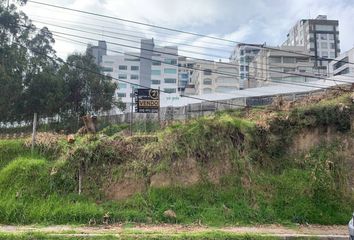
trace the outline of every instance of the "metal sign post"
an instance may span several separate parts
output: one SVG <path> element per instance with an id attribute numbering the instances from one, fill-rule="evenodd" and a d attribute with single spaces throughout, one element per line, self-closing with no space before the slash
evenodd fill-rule
<path id="1" fill-rule="evenodd" d="M 161 120 L 160 105 L 160 86 L 158 87 L 159 101 L 158 115 L 158 119 L 159 127 L 161 127 Z"/>
<path id="2" fill-rule="evenodd" d="M 133 134 L 133 130 L 132 127 L 133 123 L 133 119 L 134 103 L 134 87 L 132 87 L 131 100 L 131 108 L 130 123 L 130 136 L 134 135 Z"/>

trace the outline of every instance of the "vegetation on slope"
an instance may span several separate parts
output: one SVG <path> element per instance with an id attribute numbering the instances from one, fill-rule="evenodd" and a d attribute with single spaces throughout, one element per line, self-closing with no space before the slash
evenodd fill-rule
<path id="1" fill-rule="evenodd" d="M 29 152 L 21 141 L 0 141 L 0 223 L 95 223 L 100 224 L 105 220 L 112 222 L 157 222 L 199 223 L 212 225 L 266 223 L 300 223 L 345 224 L 351 216 L 353 195 L 349 187 L 350 176 L 348 170 L 353 163 L 348 161 L 347 148 L 341 139 L 322 143 L 305 152 L 292 152 L 288 150 L 296 134 L 315 128 L 325 129 L 332 128 L 345 139 L 352 139 L 351 124 L 353 108 L 346 96 L 337 101 L 331 100 L 316 105 L 297 108 L 289 112 L 272 113 L 272 117 L 264 122 L 260 117 L 254 118 L 255 113 L 235 112 L 226 112 L 192 121 L 186 124 L 178 123 L 158 132 L 154 136 L 126 137 L 109 131 L 111 136 L 103 135 L 79 137 L 71 146 L 57 136 L 39 142 L 37 155 L 29 156 Z M 201 176 L 197 184 L 189 185 L 174 185 L 162 187 L 149 187 L 151 177 L 162 172 L 171 173 L 173 165 L 185 163 L 189 159 L 194 159 L 197 163 Z M 132 172 L 137 179 L 144 179 L 147 189 L 125 200 L 109 201 L 106 197 L 107 186 L 117 181 L 124 180 L 127 172 Z M 228 171 L 217 181 L 212 180 L 208 171 L 213 163 L 224 164 Z M 78 172 L 83 175 L 83 195 L 78 195 Z M 171 208 L 176 214 L 176 218 L 166 217 L 163 212 Z M 257 112 L 257 116 L 264 114 L 266 110 Z M 158 142 L 150 140 L 158 137 Z"/>

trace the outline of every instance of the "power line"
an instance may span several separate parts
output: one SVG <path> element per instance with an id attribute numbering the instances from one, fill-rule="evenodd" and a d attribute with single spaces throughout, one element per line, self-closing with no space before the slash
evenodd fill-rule
<path id="1" fill-rule="evenodd" d="M 320 89 L 328 89 L 327 87 L 317 86 L 307 84 L 303 84 L 290 82 L 279 81 L 263 79 L 264 78 L 255 78 L 255 80 L 257 80 L 265 82 L 270 82 L 283 84 L 288 85 L 293 85 L 297 86 L 310 87 Z M 130 53 L 125 53 L 121 51 L 110 50 L 108 51 L 113 52 L 127 55 L 128 56 L 136 57 L 140 59 L 145 59 L 150 61 L 154 61 L 162 63 L 173 66 L 178 66 L 178 65 L 162 62 L 164 61 L 155 60 L 137 55 L 129 54 Z M 238 76 L 229 73 L 225 73 L 217 71 L 213 71 L 213 70 L 209 72 L 211 72 L 220 75 L 230 76 L 236 78 L 237 80 Z M 203 72 L 207 69 L 202 69 L 190 67 L 184 67 L 182 68 L 195 70 L 198 71 Z M 75 40 L 73 40 L 69 38 L 66 39 L 79 43 L 83 45 L 86 45 L 86 43 Z M 336 90 L 346 91 L 348 90 L 342 89 L 341 89 L 340 87 Z M 349 84 L 349 82 L 345 82 L 343 83 Z M 66 38 L 64 37 L 60 36 L 63 38 Z M 134 83 L 130 83 L 128 84 L 132 84 Z M 140 49 L 142 48 L 137 48 Z"/>
<path id="2" fill-rule="evenodd" d="M 104 18 L 112 19 L 116 20 L 140 25 L 170 31 L 186 34 L 192 35 L 194 36 L 207 38 L 231 43 L 248 45 L 249 44 L 237 41 L 236 41 L 218 37 L 203 34 L 192 32 L 165 27 L 146 23 L 116 17 L 95 13 L 81 10 L 50 4 L 31 0 L 27 2 L 30 2 L 36 4 L 52 7 L 80 13 L 96 16 Z M 329 58 L 320 57 L 308 54 L 301 54 L 293 51 L 264 46 L 260 46 L 260 48 L 277 51 L 298 54 L 304 56 L 316 58 L 318 60 L 343 62 L 342 60 L 338 60 Z M 344 63 L 353 64 L 354 64 L 354 63 L 348 61 Z"/>
<path id="3" fill-rule="evenodd" d="M 44 24 L 52 25 L 56 23 L 61 23 L 65 22 L 72 26 L 76 26 L 82 28 L 90 29 L 109 33 L 118 34 L 117 32 L 111 31 L 104 29 L 100 29 L 87 27 L 87 23 L 77 22 L 73 23 L 70 21 L 63 20 L 59 19 L 61 21 L 51 21 L 51 23 L 47 21 L 32 19 L 32 21 Z M 199 46 L 183 43 L 168 41 L 167 40 L 153 39 L 159 42 L 163 42 L 171 44 L 176 44 L 180 45 L 185 46 L 202 49 L 207 49 L 220 52 L 225 52 L 229 54 L 231 50 L 226 50 L 221 48 L 224 47 L 217 44 L 218 48 L 215 47 Z M 119 34 L 133 37 L 146 38 L 145 33 L 146 30 L 141 31 L 137 31 L 120 28 L 110 27 L 110 29 L 127 32 L 136 33 L 141 34 L 141 36 L 123 33 L 120 32 Z M 90 23 L 91 26 L 99 27 L 103 28 L 105 26 Z M 185 41 L 187 39 L 183 39 L 174 37 L 174 39 L 180 40 L 184 40 Z M 213 44 L 213 43 L 201 41 L 200 42 L 209 44 Z M 170 34 L 165 33 L 165 35 L 170 37 Z M 234 46 L 229 46 L 227 47 L 231 48 Z M 55 19 L 57 18 L 48 18 L 51 19 Z M 45 20 L 48 20 L 47 16 Z M 150 31 L 151 32 L 155 33 L 156 32 Z"/>
<path id="4" fill-rule="evenodd" d="M 98 35 L 111 38 L 120 40 L 133 42 L 141 44 L 140 43 L 140 41 L 137 41 L 125 38 L 108 35 L 99 33 L 87 31 L 85 30 L 68 27 L 52 24 L 44 23 L 51 26 L 52 26 L 74 31 L 91 34 Z M 178 51 L 184 52 L 196 54 L 210 57 L 220 58 L 224 58 L 224 57 L 217 55 L 206 54 L 194 51 L 186 50 L 180 50 Z M 131 35 L 118 33 L 112 32 L 116 35 L 126 35 L 128 36 L 137 38 L 138 36 Z M 109 43 L 114 44 L 111 42 L 106 42 Z M 189 45 L 187 46 L 191 46 L 193 45 Z M 39 22 L 38 20 L 37 22 Z M 43 23 L 42 21 L 41 23 Z M 55 32 L 54 30 L 53 32 Z M 201 46 L 200 48 L 202 48 Z"/>
<path id="5" fill-rule="evenodd" d="M 205 39 L 200 40 L 200 39 L 197 40 L 201 42 L 213 45 L 228 47 L 230 48 L 234 48 L 234 44 L 230 43 L 229 44 L 231 45 L 224 43 L 221 45 L 214 40 L 213 39 L 214 42 L 209 41 L 205 41 Z M 142 28 L 141 30 L 144 32 L 148 32 L 153 33 L 159 35 L 169 36 L 171 35 L 170 33 L 153 30 L 151 29 L 153 28 Z M 104 20 L 101 18 L 97 18 L 91 17 L 90 19 L 104 23 L 117 24 L 117 21 L 110 21 Z M 179 37 L 179 39 L 184 40 L 190 40 L 190 38 L 188 35 L 182 34 Z M 60 21 L 62 21 L 62 19 L 47 17 L 43 17 L 39 16 L 40 18 L 44 18 L 44 20 L 49 19 L 56 19 Z M 129 25 L 125 24 L 124 26 L 122 23 L 122 27 L 123 26 L 136 29 L 136 26 Z M 129 29 L 124 29 L 124 31 L 134 32 L 138 32 L 130 29 Z M 94 24 L 90 24 L 100 27 L 104 27 L 105 26 Z M 110 28 L 115 29 L 122 30 L 114 27 L 113 27 L 110 26 Z M 190 37 L 194 37 L 195 40 L 198 37 L 196 36 L 192 36 Z M 58 9 L 60 10 L 64 11 L 63 12 L 67 10 L 65 9 Z M 38 18 L 38 15 L 30 15 L 33 16 L 37 16 Z M 88 23 L 84 23 L 80 22 L 85 25 Z"/>
<path id="6" fill-rule="evenodd" d="M 13 44 L 15 44 L 26 49 L 35 53 L 46 57 L 54 61 L 63 63 L 69 66 L 75 67 L 82 70 L 95 74 L 102 77 L 108 77 L 108 76 L 98 72 L 93 71 L 90 69 L 85 68 L 71 64 L 59 58 L 57 58 L 53 57 L 41 52 L 37 51 L 33 49 L 29 49 L 29 48 L 17 42 L 13 42 Z M 245 107 L 245 105 L 228 103 L 222 102 L 223 100 L 218 101 L 216 100 L 210 100 L 197 97 L 193 97 L 185 95 L 179 95 L 182 97 L 194 99 L 203 101 L 232 106 L 241 107 Z M 110 76 L 109 75 L 110 78 L 119 81 L 117 82 L 121 82 L 129 84 L 133 84 L 140 87 L 145 88 L 153 89 L 167 94 L 171 94 L 170 93 L 163 90 L 161 90 L 153 88 L 139 84 L 136 84 L 123 80 Z"/>
<path id="7" fill-rule="evenodd" d="M 341 82 L 345 83 L 349 83 L 347 81 L 339 80 L 333 80 L 329 78 L 319 77 L 308 75 L 296 73 L 279 71 L 267 69 L 258 68 L 254 67 L 249 67 L 256 70 L 268 71 L 269 72 L 279 73 L 287 75 L 297 76 L 311 78 L 316 78 L 324 80 Z M 157 53 L 164 54 L 177 57 L 180 57 L 181 55 L 171 53 L 167 53 L 162 51 L 157 51 L 149 49 L 142 48 L 124 44 L 121 44 L 113 42 L 108 42 L 107 40 L 107 43 L 123 47 L 131 48 L 139 50 L 144 50 L 149 51 L 153 53 Z M 64 33 L 55 31 L 51 31 L 54 33 L 61 34 L 68 36 L 80 38 L 88 40 L 97 41 L 99 40 L 95 39 L 76 35 L 74 34 Z M 214 61 L 203 59 L 191 57 L 188 58 L 193 59 L 200 61 L 209 62 L 214 63 Z M 230 66 L 234 67 L 240 65 L 229 63 L 221 63 L 226 66 Z M 131 41 L 132 40 L 121 38 L 116 38 L 118 39 L 127 41 Z M 214 73 L 218 73 L 221 75 L 226 75 L 219 71 L 218 72 L 214 71 Z M 231 75 L 232 77 L 239 78 L 239 75 Z M 230 76 L 228 72 L 226 76 Z M 181 56 L 184 57 L 189 57 L 187 56 Z M 195 70 L 197 69 L 191 68 Z M 185 68 L 187 67 L 182 67 Z M 300 84 L 295 84 L 298 85 Z"/>
<path id="8" fill-rule="evenodd" d="M 315 78 L 332 81 L 342 82 L 347 83 L 346 81 L 336 80 L 332 80 L 332 79 L 313 75 L 315 76 L 291 72 L 278 71 L 273 69 L 265 69 L 249 66 L 249 68 L 257 70 L 268 71 L 268 72 L 279 73 L 286 75 L 298 76 L 302 77 Z M 75 31 L 87 33 L 89 34 L 100 35 L 111 38 L 126 41 L 131 41 L 136 43 L 140 43 L 140 41 L 132 41 L 134 40 L 118 37 L 96 33 L 74 28 L 62 26 L 55 24 L 47 24 L 57 27 Z M 185 52 L 194 53 L 198 55 L 202 55 L 210 57 L 223 58 L 225 57 L 223 56 L 206 54 L 193 51 L 184 50 L 180 50 L 180 51 Z M 181 57 L 189 57 L 187 58 L 203 61 L 211 61 L 209 60 L 192 57 L 187 56 L 183 56 Z M 239 67 L 240 65 L 233 63 L 222 63 L 224 64 L 232 66 Z M 266 65 L 272 67 L 277 67 L 277 65 L 265 64 Z M 114 32 L 113 31 L 114 34 L 119 35 L 124 35 L 126 34 L 122 34 Z M 171 55 L 176 56 L 180 56 L 182 55 L 171 54 Z M 130 35 L 128 36 L 136 37 L 138 37 L 134 35 Z M 116 45 L 116 43 L 108 42 L 109 43 Z M 97 39 L 90 39 L 88 40 L 93 40 L 97 41 Z M 123 47 L 129 47 L 125 45 L 124 45 Z M 44 24 L 46 23 L 42 22 L 40 22 Z"/>

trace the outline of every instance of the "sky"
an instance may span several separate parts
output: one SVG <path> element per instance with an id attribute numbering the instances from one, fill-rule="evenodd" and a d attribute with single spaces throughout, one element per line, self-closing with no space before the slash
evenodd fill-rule
<path id="1" fill-rule="evenodd" d="M 354 0 L 348 0 L 239 0 L 111 0 L 39 0 L 37 1 L 77 9 L 139 22 L 192 32 L 239 42 L 254 43 L 265 43 L 269 46 L 279 46 L 286 40 L 286 35 L 292 26 L 300 19 L 314 18 L 318 15 L 327 15 L 329 19 L 339 20 L 341 52 L 354 48 L 354 38 L 352 20 L 354 16 Z M 121 21 L 82 14 L 39 5 L 30 1 L 22 9 L 34 22 L 39 27 L 47 26 L 54 33 L 56 41 L 55 46 L 58 56 L 65 58 L 69 53 L 85 51 L 87 43 L 96 44 L 96 40 L 107 40 L 108 44 L 109 54 L 113 55 L 128 51 L 138 51 L 140 38 L 154 38 L 156 46 L 177 45 L 179 49 L 179 54 L 196 58 L 219 59 L 227 59 L 236 43 L 225 41 L 214 40 L 206 37 L 201 37 L 134 24 Z M 82 37 L 63 35 L 63 33 Z M 73 39 L 81 43 L 72 42 Z"/>

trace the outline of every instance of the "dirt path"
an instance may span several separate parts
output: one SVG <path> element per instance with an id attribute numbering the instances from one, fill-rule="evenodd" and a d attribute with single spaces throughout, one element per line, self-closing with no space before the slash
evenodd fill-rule
<path id="1" fill-rule="evenodd" d="M 180 225 L 164 224 L 160 225 L 130 224 L 117 224 L 119 225 L 99 226 L 92 227 L 82 226 L 31 226 L 10 226 L 0 225 L 0 233 L 14 234 L 23 233 L 34 232 L 50 234 L 58 234 L 94 236 L 106 235 L 106 234 L 119 236 L 120 234 L 124 234 L 138 232 L 140 233 L 169 235 L 185 233 L 187 234 L 194 233 L 215 232 L 215 231 L 238 234 L 249 234 L 266 235 L 284 237 L 317 237 L 327 239 L 348 239 L 348 231 L 347 226 L 326 226 L 314 225 L 286 227 L 279 225 L 263 225 L 238 227 L 224 227 L 220 228 L 192 225 Z"/>

